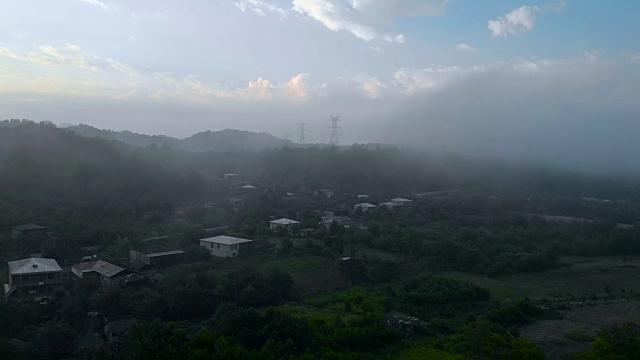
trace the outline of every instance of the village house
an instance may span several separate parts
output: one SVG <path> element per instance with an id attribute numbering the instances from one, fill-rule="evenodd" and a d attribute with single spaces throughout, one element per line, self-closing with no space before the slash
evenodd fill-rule
<path id="1" fill-rule="evenodd" d="M 427 330 L 427 323 L 422 320 L 418 318 L 414 317 L 401 313 L 397 311 L 392 311 L 384 315 L 384 320 L 386 324 L 394 329 L 407 335 L 414 335 L 418 333 L 423 332 Z"/>
<path id="2" fill-rule="evenodd" d="M 368 195 L 360 194 L 362 195 L 358 195 L 358 200 L 364 200 L 368 199 Z"/>
<path id="3" fill-rule="evenodd" d="M 375 205 L 368 203 L 362 203 L 354 205 L 354 211 L 356 211 L 359 207 L 363 213 L 364 212 L 375 209 L 376 207 Z"/>
<path id="4" fill-rule="evenodd" d="M 345 228 L 351 228 L 352 226 L 352 222 L 350 218 L 342 216 L 332 215 L 326 215 L 321 217 L 321 220 L 319 224 L 327 229 L 329 229 L 334 221 L 340 226 L 344 227 Z"/>
<path id="5" fill-rule="evenodd" d="M 289 234 L 293 235 L 299 232 L 300 222 L 293 220 L 285 218 L 280 218 L 282 219 L 273 220 L 269 222 L 269 226 L 271 231 L 276 231 L 280 228 L 286 229 Z"/>
<path id="6" fill-rule="evenodd" d="M 394 198 L 389 201 L 393 203 L 398 207 L 410 207 L 412 203 L 412 200 L 407 199 L 403 198 Z"/>
<path id="7" fill-rule="evenodd" d="M 20 237 L 31 236 L 39 236 L 46 237 L 47 233 L 47 228 L 33 223 L 28 223 L 30 224 L 25 224 L 12 227 L 12 238 L 16 239 Z"/>
<path id="8" fill-rule="evenodd" d="M 146 266 L 153 267 L 164 267 L 180 263 L 184 261 L 185 251 L 161 245 L 150 245 L 139 248 L 130 250 L 131 269 L 139 270 Z"/>
<path id="9" fill-rule="evenodd" d="M 243 207 L 245 203 L 244 199 L 236 198 L 231 198 L 230 197 L 229 202 L 232 207 L 234 211 L 236 211 Z"/>
<path id="10" fill-rule="evenodd" d="M 304 229 L 300 229 L 300 236 L 302 237 L 306 237 L 312 234 L 316 229 L 314 228 L 302 228 Z"/>
<path id="11" fill-rule="evenodd" d="M 73 265 L 71 269 L 72 272 L 76 277 L 85 279 L 90 278 L 99 280 L 106 285 L 113 286 L 121 278 L 131 272 L 113 264 L 100 260 L 96 261 L 86 262 Z"/>
<path id="12" fill-rule="evenodd" d="M 40 258 L 28 258 L 20 260 L 8 262 L 8 284 L 4 284 L 5 297 L 12 295 L 15 291 L 19 291 L 31 294 L 43 294 L 51 292 L 53 288 L 61 283 L 61 277 L 62 269 L 54 259 Z"/>
<path id="13" fill-rule="evenodd" d="M 385 203 L 380 203 L 379 206 L 382 209 L 390 210 L 394 210 L 394 207 L 399 206 L 395 203 L 391 202 L 383 202 Z"/>
<path id="14" fill-rule="evenodd" d="M 223 175 L 225 179 L 233 179 L 237 177 L 237 174 L 231 173 L 227 173 Z"/>
<path id="15" fill-rule="evenodd" d="M 252 185 L 244 185 L 239 188 L 241 189 L 248 190 L 252 190 L 256 189 L 256 187 Z"/>
<path id="16" fill-rule="evenodd" d="M 200 239 L 200 246 L 208 250 L 213 256 L 225 258 L 234 257 L 238 255 L 241 250 L 245 250 L 250 247 L 253 240 L 239 238 L 223 235 L 208 238 Z"/>

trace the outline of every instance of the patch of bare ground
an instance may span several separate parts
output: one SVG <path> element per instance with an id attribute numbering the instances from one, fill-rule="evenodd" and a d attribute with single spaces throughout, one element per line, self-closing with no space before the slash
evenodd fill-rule
<path id="1" fill-rule="evenodd" d="M 597 333 L 603 329 L 621 325 L 628 322 L 640 323 L 640 302 L 634 301 L 599 305 L 579 307 L 569 310 L 561 311 L 564 318 L 559 320 L 544 320 L 520 329 L 521 336 L 534 342 L 542 349 L 548 359 L 553 360 L 567 359 L 571 354 L 588 350 L 593 346 L 593 341 L 588 341 L 594 338 Z"/>

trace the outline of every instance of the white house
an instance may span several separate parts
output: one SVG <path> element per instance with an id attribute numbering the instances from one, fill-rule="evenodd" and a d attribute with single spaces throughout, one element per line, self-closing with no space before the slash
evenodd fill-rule
<path id="1" fill-rule="evenodd" d="M 240 250 L 248 248 L 254 240 L 238 238 L 224 235 L 214 237 L 202 239 L 199 240 L 200 246 L 207 249 L 214 256 L 223 258 L 234 257 L 238 255 Z"/>
<path id="2" fill-rule="evenodd" d="M 412 202 L 413 201 L 408 199 L 402 198 L 393 198 L 395 199 L 391 199 L 390 203 L 391 202 L 395 204 L 395 206 L 402 207 L 407 207 L 411 206 Z"/>
<path id="3" fill-rule="evenodd" d="M 375 205 L 368 203 L 359 203 L 361 204 L 356 204 L 354 207 L 354 211 L 355 211 L 359 208 L 363 211 L 361 212 L 365 212 L 369 210 L 375 209 L 376 207 Z"/>
<path id="4" fill-rule="evenodd" d="M 361 194 L 357 196 L 359 197 L 358 198 L 359 200 L 364 199 L 368 199 L 368 195 L 362 194 Z"/>
<path id="5" fill-rule="evenodd" d="M 284 228 L 291 234 L 292 234 L 298 230 L 300 226 L 300 222 L 293 220 L 285 218 L 280 218 L 282 219 L 273 220 L 269 222 L 269 224 L 270 230 L 274 231 L 278 229 L 279 228 Z"/>

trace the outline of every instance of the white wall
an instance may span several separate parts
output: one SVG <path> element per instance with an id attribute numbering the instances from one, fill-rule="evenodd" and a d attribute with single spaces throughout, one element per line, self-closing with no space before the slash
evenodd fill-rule
<path id="1" fill-rule="evenodd" d="M 200 246 L 206 248 L 214 256 L 226 258 L 227 257 L 232 257 L 236 256 L 239 252 L 240 244 L 231 245 L 218 244 L 200 240 Z"/>

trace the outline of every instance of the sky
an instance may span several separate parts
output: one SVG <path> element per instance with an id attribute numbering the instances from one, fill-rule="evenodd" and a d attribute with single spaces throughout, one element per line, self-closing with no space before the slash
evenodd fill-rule
<path id="1" fill-rule="evenodd" d="M 382 142 L 485 155 L 491 157 L 549 161 L 593 169 L 629 169 L 640 165 L 640 148 L 635 141 L 640 131 L 640 21 L 640 2 L 635 0 L 486 0 L 135 0 L 25 0 L 0 2 L 0 118 L 22 118 L 59 123 L 82 123 L 102 128 L 186 137 L 200 131 L 230 128 L 265 132 L 298 140 L 301 121 L 307 124 L 306 142 L 328 142 L 328 117 L 341 116 L 341 143 Z"/>

